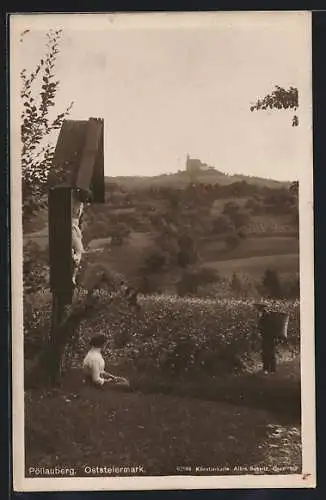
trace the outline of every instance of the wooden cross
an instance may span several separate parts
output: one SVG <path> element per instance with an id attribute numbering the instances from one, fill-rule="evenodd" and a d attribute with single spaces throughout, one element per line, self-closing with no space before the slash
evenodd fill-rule
<path id="1" fill-rule="evenodd" d="M 82 121 L 68 120 L 64 121 L 58 139 L 53 160 L 53 165 L 49 177 L 48 214 L 49 242 L 50 284 L 53 299 L 52 308 L 52 322 L 49 337 L 51 352 L 51 376 L 54 382 L 60 378 L 62 350 L 57 334 L 64 316 L 65 306 L 72 303 L 74 285 L 72 280 L 74 269 L 72 254 L 73 209 L 75 204 L 75 192 L 90 194 L 88 201 L 92 203 L 105 203 L 104 166 L 104 149 L 103 145 L 104 131 L 104 123 L 103 119 L 90 118 Z"/>
<path id="2" fill-rule="evenodd" d="M 103 119 L 91 118 L 83 121 L 68 120 L 64 121 L 58 139 L 53 160 L 53 166 L 49 179 L 50 185 L 48 211 L 49 233 L 50 281 L 51 291 L 60 296 L 65 303 L 71 303 L 74 289 L 72 278 L 73 269 L 72 254 L 72 200 L 73 192 L 77 190 L 90 194 L 89 203 L 105 203 L 104 166 L 104 149 L 103 145 L 104 127 Z"/>

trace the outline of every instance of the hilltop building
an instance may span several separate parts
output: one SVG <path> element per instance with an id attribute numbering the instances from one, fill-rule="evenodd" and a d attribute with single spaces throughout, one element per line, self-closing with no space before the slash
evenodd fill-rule
<path id="1" fill-rule="evenodd" d="M 188 153 L 186 160 L 186 166 L 185 171 L 193 178 L 197 176 L 198 174 L 210 171 L 215 171 L 214 167 L 207 164 L 198 159 L 194 158 L 191 158 Z"/>

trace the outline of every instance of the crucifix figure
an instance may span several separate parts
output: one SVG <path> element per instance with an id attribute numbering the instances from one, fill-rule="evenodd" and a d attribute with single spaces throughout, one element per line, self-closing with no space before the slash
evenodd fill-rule
<path id="1" fill-rule="evenodd" d="M 72 205 L 72 250 L 73 268 L 72 281 L 75 286 L 76 284 L 76 279 L 79 267 L 82 257 L 85 252 L 82 239 L 83 238 L 81 224 L 81 220 L 84 209 L 85 197 L 80 190 L 76 190 L 73 194 Z"/>

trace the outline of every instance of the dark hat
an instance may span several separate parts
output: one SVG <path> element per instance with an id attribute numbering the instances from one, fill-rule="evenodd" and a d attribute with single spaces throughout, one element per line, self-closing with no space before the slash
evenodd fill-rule
<path id="1" fill-rule="evenodd" d="M 92 194 L 90 190 L 87 190 L 76 187 L 75 189 L 74 187 L 75 196 L 78 201 L 81 202 L 85 203 L 90 201 L 91 200 Z"/>
<path id="2" fill-rule="evenodd" d="M 90 339 L 90 342 L 89 342 L 92 347 L 96 347 L 98 348 L 103 347 L 107 340 L 107 337 L 103 334 L 97 334 Z"/>

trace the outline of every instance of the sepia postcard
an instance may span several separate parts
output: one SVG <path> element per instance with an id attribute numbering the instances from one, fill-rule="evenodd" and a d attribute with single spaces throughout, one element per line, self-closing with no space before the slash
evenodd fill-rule
<path id="1" fill-rule="evenodd" d="M 11 14 L 10 19 L 10 80 L 13 438 L 13 482 L 15 491 L 56 491 L 257 488 L 312 488 L 316 486 L 314 319 L 312 99 L 311 13 L 307 12 L 259 12 L 47 14 Z"/>

